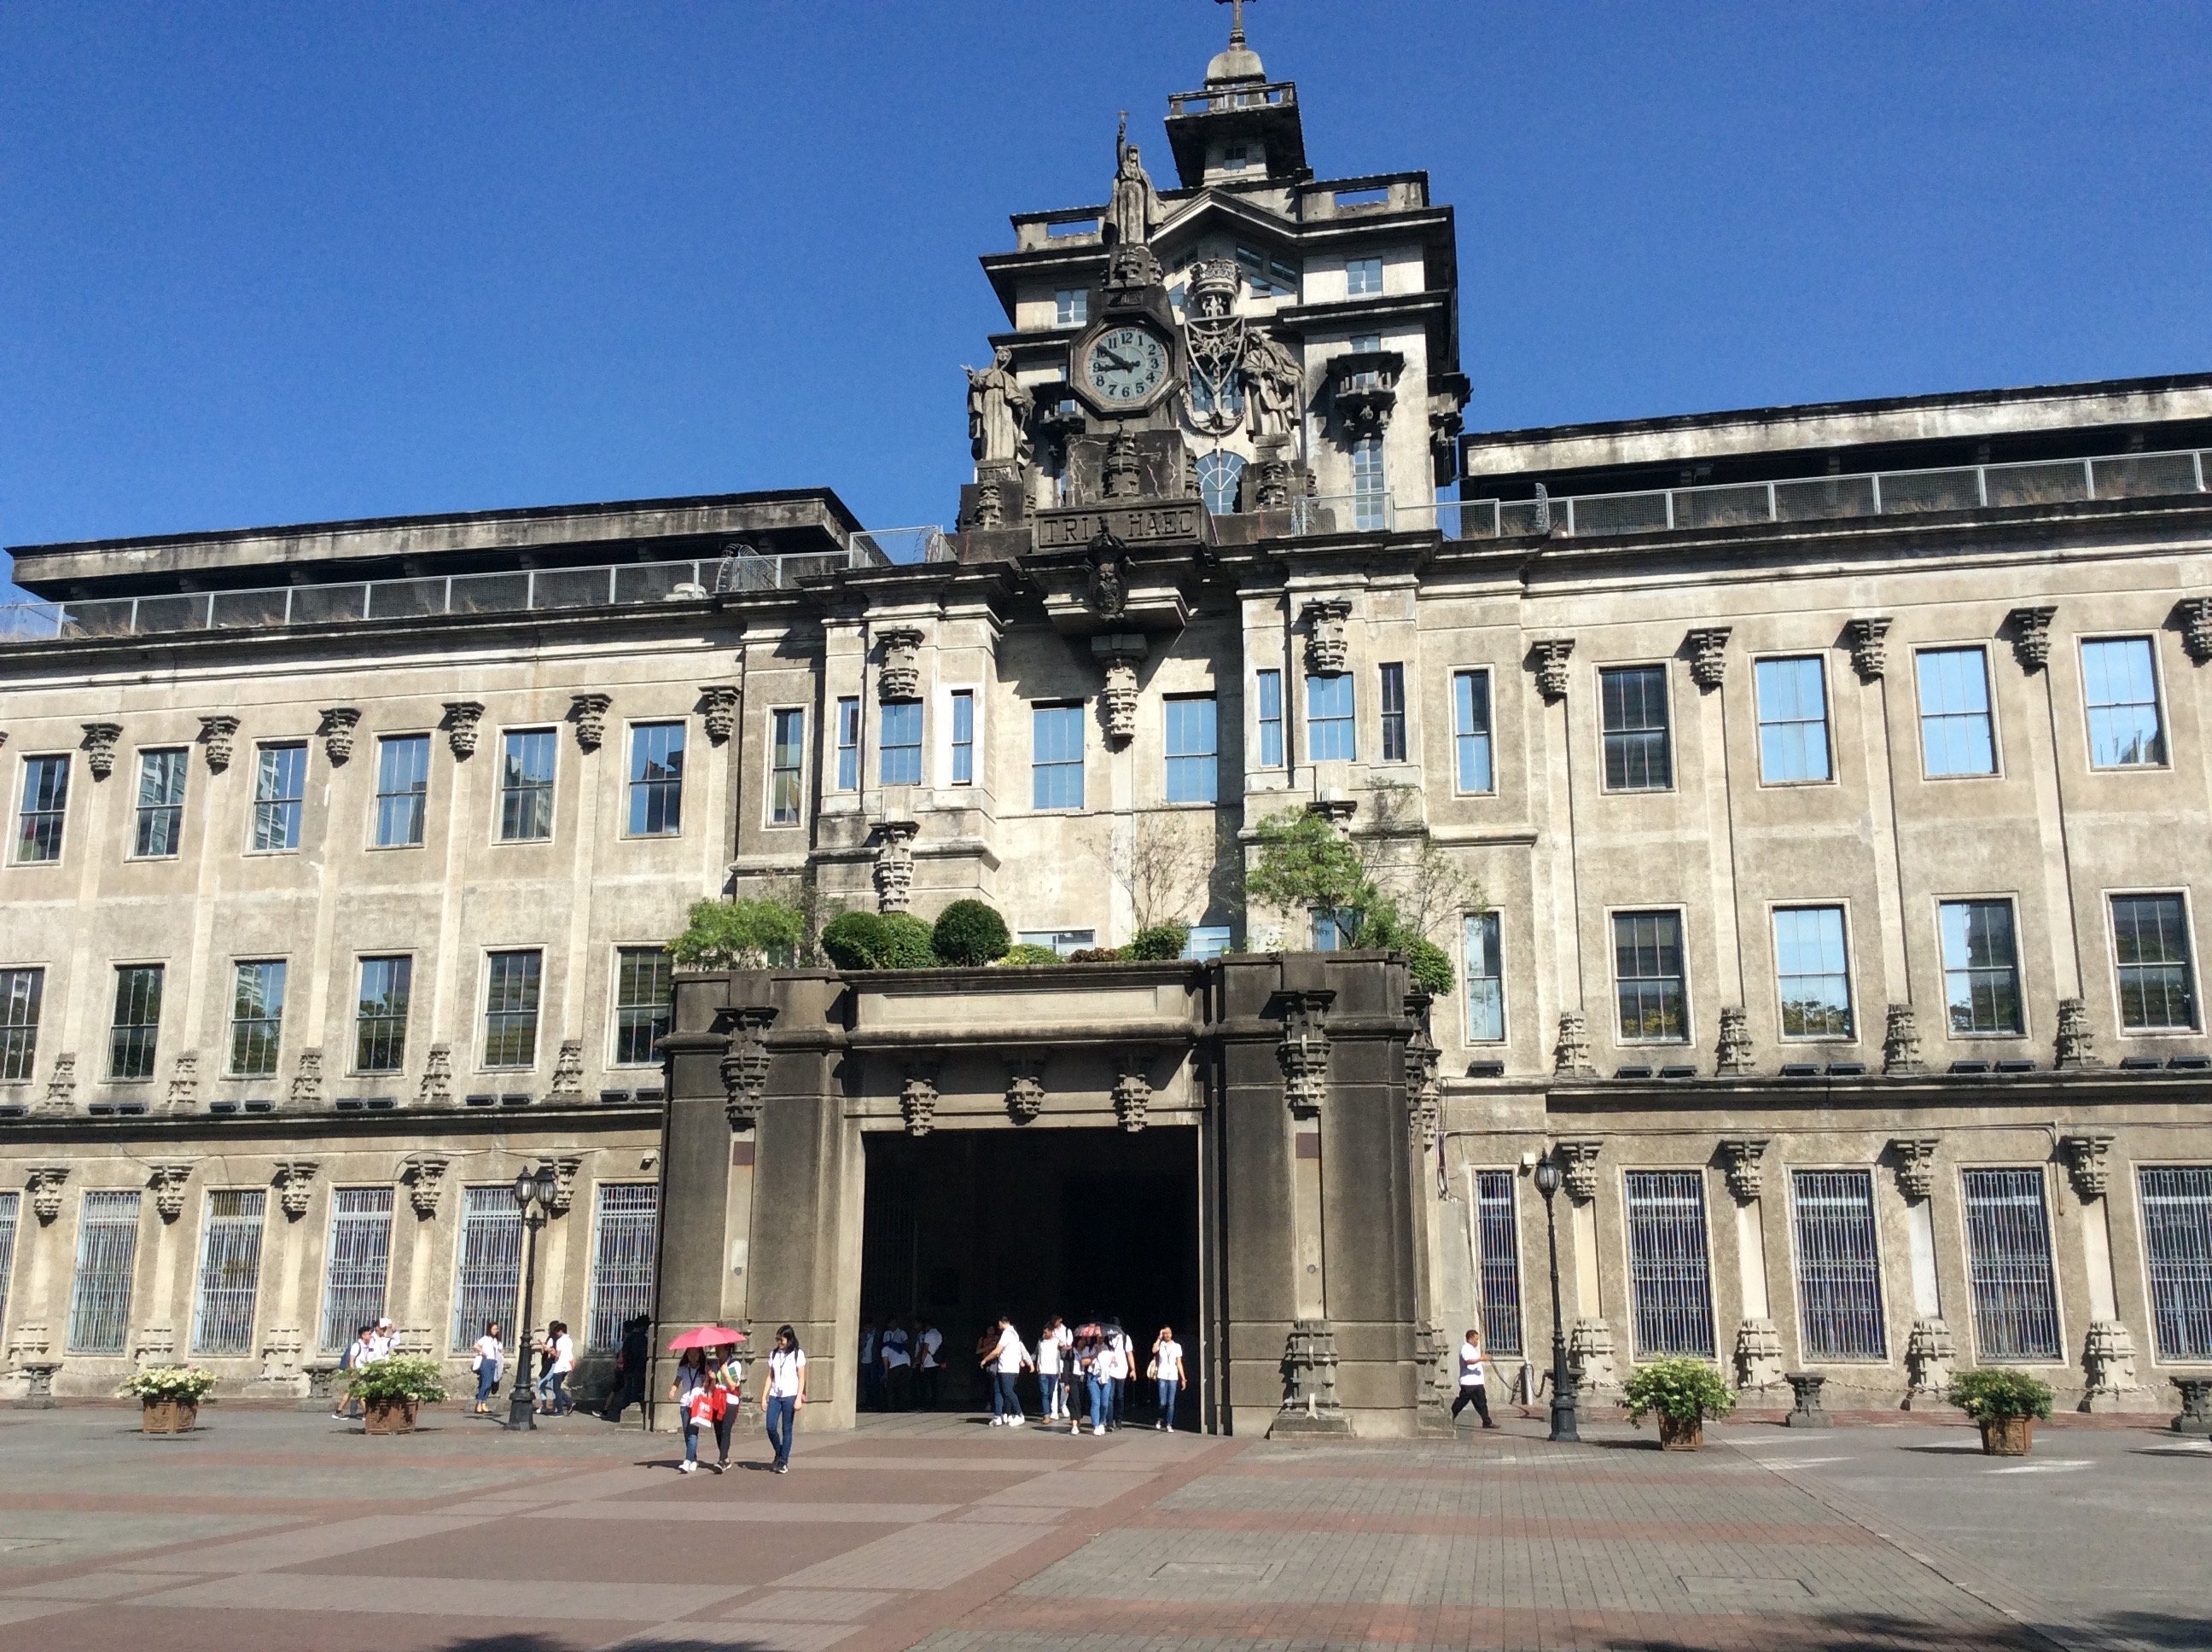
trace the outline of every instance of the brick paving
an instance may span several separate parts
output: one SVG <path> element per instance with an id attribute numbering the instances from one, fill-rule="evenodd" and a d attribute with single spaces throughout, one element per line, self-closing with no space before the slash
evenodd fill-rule
<path id="1" fill-rule="evenodd" d="M 149 1440 L 117 1408 L 0 1414 L 0 1652 L 311 1646 L 321 1652 L 575 1652 L 613 1645 L 661 1652 L 1307 1652 L 1323 1648 L 1850 1649 L 2212 1648 L 2212 1567 L 2201 1556 L 2212 1521 L 2212 1448 L 2139 1427 L 2046 1430 L 2025 1464 L 1983 1460 L 1966 1430 L 1923 1423 L 1802 1433 L 1758 1424 L 1712 1428 L 1705 1453 L 1663 1455 L 1624 1427 L 1599 1425 L 1583 1448 L 1552 1447 L 1532 1419 L 1446 1442 L 1289 1444 L 1133 1431 L 1103 1440 L 989 1430 L 953 1416 L 872 1418 L 852 1434 L 801 1436 L 792 1474 L 675 1475 L 676 1442 L 579 1418 L 519 1438 L 454 1415 L 409 1438 L 373 1441 L 329 1418 L 211 1406 L 195 1436 Z M 765 1456 L 750 1425 L 740 1453 Z"/>

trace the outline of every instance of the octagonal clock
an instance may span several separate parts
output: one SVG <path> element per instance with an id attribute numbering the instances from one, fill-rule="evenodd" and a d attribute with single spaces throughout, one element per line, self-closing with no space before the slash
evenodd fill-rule
<path id="1" fill-rule="evenodd" d="M 1151 406 L 1170 387 L 1175 358 L 1170 342 L 1153 327 L 1138 319 L 1113 321 L 1091 333 L 1078 345 L 1073 377 L 1077 387 L 1099 412 L 1130 413 Z"/>

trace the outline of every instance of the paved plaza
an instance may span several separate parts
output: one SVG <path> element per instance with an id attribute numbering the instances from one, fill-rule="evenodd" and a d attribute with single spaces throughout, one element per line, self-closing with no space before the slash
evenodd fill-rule
<path id="1" fill-rule="evenodd" d="M 675 1442 L 577 1418 L 520 1437 L 440 1408 L 414 1437 L 374 1440 L 325 1417 L 216 1406 L 191 1437 L 146 1438 L 121 1408 L 0 1412 L 0 1648 L 236 1652 L 241 1648 L 546 1652 L 606 1646 L 805 1652 L 1258 1652 L 1339 1646 L 1530 1648 L 2212 1647 L 2212 1448 L 2143 1427 L 2055 1427 L 2025 1463 L 1983 1459 L 1970 1430 L 1921 1423 L 1802 1432 L 1757 1423 L 1715 1427 L 1702 1455 L 1661 1455 L 1636 1430 L 1601 1424 L 1582 1448 L 1553 1447 L 1533 1419 L 1446 1443 L 1296 1445 L 1132 1431 L 1100 1440 L 995 1430 L 953 1416 L 870 1418 L 854 1433 L 801 1436 L 792 1473 L 675 1474 Z M 765 1455 L 749 1413 L 740 1455 Z"/>

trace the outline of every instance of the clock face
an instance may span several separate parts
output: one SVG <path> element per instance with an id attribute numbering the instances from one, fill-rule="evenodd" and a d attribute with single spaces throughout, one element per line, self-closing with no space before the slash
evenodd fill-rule
<path id="1" fill-rule="evenodd" d="M 1145 400 L 1160 386 L 1167 374 L 1169 362 L 1166 347 L 1156 335 L 1146 329 L 1125 325 L 1110 330 L 1097 337 L 1088 349 L 1084 365 L 1085 377 L 1095 393 L 1106 401 L 1129 405 Z"/>

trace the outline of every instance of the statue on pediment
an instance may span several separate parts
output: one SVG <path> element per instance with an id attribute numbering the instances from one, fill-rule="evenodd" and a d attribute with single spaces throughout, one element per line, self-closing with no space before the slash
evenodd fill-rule
<path id="1" fill-rule="evenodd" d="M 1299 400 L 1303 380 L 1302 367 L 1287 349 L 1269 333 L 1255 328 L 1247 331 L 1242 367 L 1246 386 L 1250 431 L 1255 441 L 1279 440 L 1294 434 L 1299 424 Z"/>
<path id="2" fill-rule="evenodd" d="M 1152 232 L 1164 216 L 1160 197 L 1141 161 L 1139 149 L 1126 141 L 1126 113 L 1122 116 L 1116 139 L 1116 168 L 1107 221 L 1112 244 L 1139 246 L 1148 243 Z"/>

